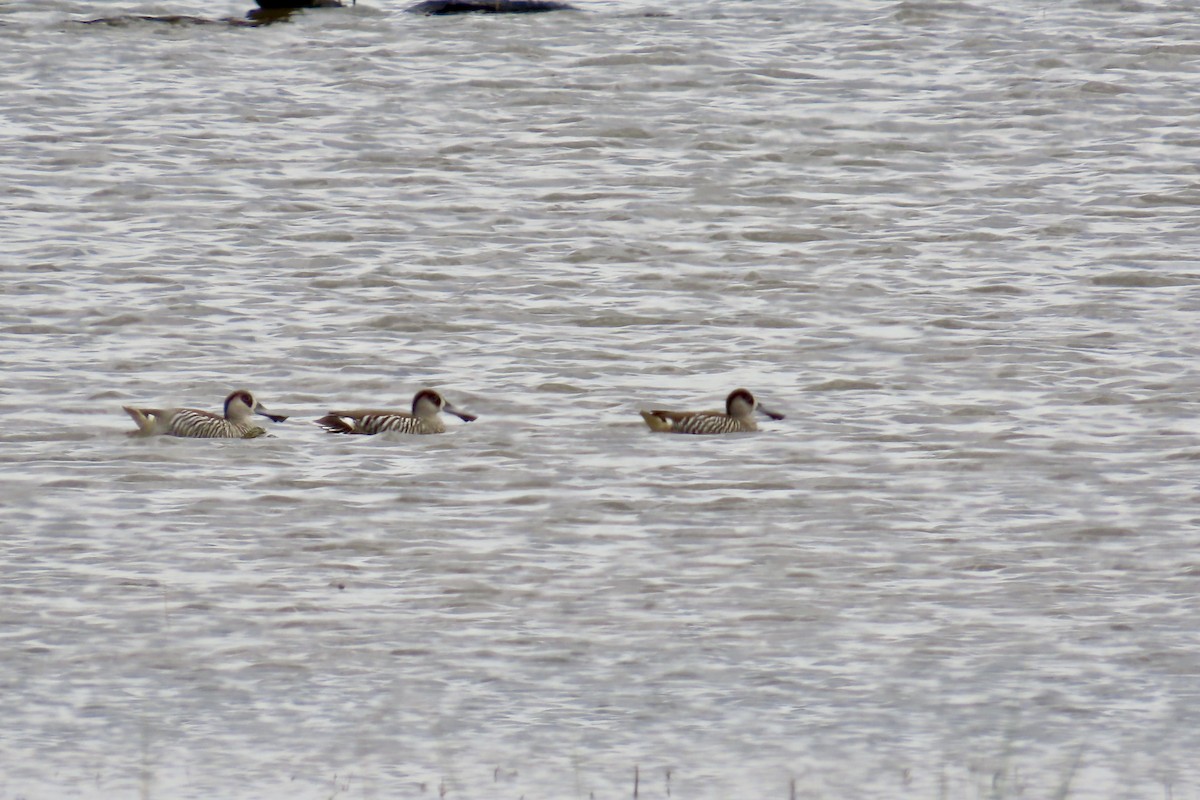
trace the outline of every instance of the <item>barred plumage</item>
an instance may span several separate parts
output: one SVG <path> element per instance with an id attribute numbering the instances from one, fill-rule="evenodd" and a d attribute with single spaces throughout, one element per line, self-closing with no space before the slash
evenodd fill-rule
<path id="1" fill-rule="evenodd" d="M 123 407 L 138 425 L 138 430 L 131 432 L 135 435 L 167 435 L 190 438 L 255 438 L 266 434 L 266 430 L 252 423 L 252 415 L 261 414 L 276 422 L 283 422 L 288 417 L 271 414 L 246 390 L 236 390 L 225 399 L 224 416 L 197 409 L 152 409 Z"/>
<path id="2" fill-rule="evenodd" d="M 754 431 L 758 429 L 753 418 L 756 411 L 777 420 L 785 416 L 769 410 L 758 404 L 752 394 L 745 389 L 737 389 L 727 396 L 725 413 L 714 411 L 702 411 L 698 412 L 655 410 L 639 412 L 652 431 L 686 434 L 719 434 Z"/>
<path id="3" fill-rule="evenodd" d="M 452 413 L 467 422 L 475 421 L 476 417 L 453 407 L 436 391 L 424 388 L 415 395 L 412 404 L 412 412 L 379 410 L 332 411 L 315 422 L 330 433 L 371 435 L 387 432 L 410 434 L 437 434 L 446 431 L 440 415 L 441 410 Z"/>

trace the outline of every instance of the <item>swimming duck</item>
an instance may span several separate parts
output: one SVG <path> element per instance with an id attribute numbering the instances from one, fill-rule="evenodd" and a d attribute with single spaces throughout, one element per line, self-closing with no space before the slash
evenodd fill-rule
<path id="1" fill-rule="evenodd" d="M 692 411 L 644 410 L 639 412 L 652 431 L 687 434 L 718 434 L 753 431 L 758 430 L 753 417 L 756 411 L 774 420 L 784 419 L 784 415 L 767 409 L 759 404 L 748 390 L 739 387 L 727 396 L 725 413 L 714 411 Z"/>
<path id="2" fill-rule="evenodd" d="M 138 426 L 138 430 L 130 432 L 134 435 L 166 435 L 189 438 L 254 438 L 267 434 L 265 429 L 253 424 L 252 417 L 256 414 L 264 416 L 275 422 L 284 422 L 288 417 L 269 413 L 248 390 L 240 389 L 229 394 L 225 401 L 223 416 L 210 412 L 191 408 L 158 409 L 123 407 Z"/>
<path id="3" fill-rule="evenodd" d="M 450 404 L 435 390 L 423 389 L 414 396 L 411 412 L 383 410 L 330 411 L 326 416 L 316 420 L 316 424 L 331 433 L 371 435 L 388 431 L 409 434 L 429 434 L 442 433 L 446 430 L 439 413 L 443 411 L 454 414 L 466 422 L 474 421 L 478 417 L 457 409 Z"/>

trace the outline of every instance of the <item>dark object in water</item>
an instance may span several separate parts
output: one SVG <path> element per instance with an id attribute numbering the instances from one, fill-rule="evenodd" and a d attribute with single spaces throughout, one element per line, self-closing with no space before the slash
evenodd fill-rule
<path id="1" fill-rule="evenodd" d="M 287 21 L 292 13 L 299 10 L 311 8 L 342 8 L 345 4 L 339 0 L 255 0 L 260 7 L 247 12 L 246 17 L 250 24 L 255 26 L 268 25 L 276 22 Z M 352 4 L 356 4 L 356 0 L 352 0 Z"/>
<path id="2" fill-rule="evenodd" d="M 259 7 L 264 10 L 273 11 L 292 10 L 306 8 L 318 8 L 341 7 L 345 5 L 339 0 L 256 0 Z"/>
<path id="3" fill-rule="evenodd" d="M 534 13 L 561 10 L 578 10 L 573 5 L 556 0 L 425 0 L 405 10 L 411 13 L 430 15 L 443 15 L 473 13 Z"/>

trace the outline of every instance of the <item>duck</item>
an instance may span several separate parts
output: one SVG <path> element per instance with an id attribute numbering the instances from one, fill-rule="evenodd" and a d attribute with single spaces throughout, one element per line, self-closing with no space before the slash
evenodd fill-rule
<path id="1" fill-rule="evenodd" d="M 768 409 L 759 404 L 750 391 L 738 387 L 727 396 L 725 412 L 713 411 L 695 411 L 641 410 L 640 414 L 650 429 L 656 432 L 687 434 L 719 434 L 757 431 L 757 426 L 754 419 L 756 411 L 774 420 L 785 419 L 784 415 Z"/>
<path id="2" fill-rule="evenodd" d="M 440 413 L 444 411 L 455 415 L 466 422 L 476 421 L 476 416 L 460 410 L 448 403 L 440 393 L 432 389 L 422 389 L 416 393 L 413 399 L 411 412 L 391 410 L 371 410 L 331 411 L 314 422 L 329 433 L 371 435 L 386 432 L 394 432 L 408 434 L 433 434 L 442 433 L 446 430 Z"/>
<path id="3" fill-rule="evenodd" d="M 166 435 L 187 438 L 254 438 L 265 435 L 267 430 L 253 423 L 253 415 L 262 415 L 277 423 L 285 421 L 289 417 L 269 413 L 249 390 L 239 389 L 230 393 L 225 400 L 223 416 L 212 412 L 189 408 L 157 409 L 151 408 L 123 407 L 139 428 L 130 434 L 143 436 Z"/>

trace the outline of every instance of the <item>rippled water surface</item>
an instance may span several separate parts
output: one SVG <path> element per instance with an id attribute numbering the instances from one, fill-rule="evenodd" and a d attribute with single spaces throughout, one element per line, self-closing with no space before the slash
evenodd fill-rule
<path id="1" fill-rule="evenodd" d="M 1195 2 L 579 1 L 580 13 L 424 18 L 380 0 L 245 28 L 246 3 L 35 1 L 0 5 L 0 349 L 5 373 L 0 395 L 0 798 L 898 798 L 1194 798 L 1200 796 L 1200 494 L 1200 233 L 1200 9 Z M 242 385 L 288 420 L 257 441 L 131 440 L 122 404 L 213 408 Z M 332 406 L 404 407 L 426 385 L 480 418 L 436 436 L 331 437 L 310 423 Z M 707 438 L 651 435 L 639 407 L 715 408 L 739 385 L 788 415 L 752 434 Z"/>

